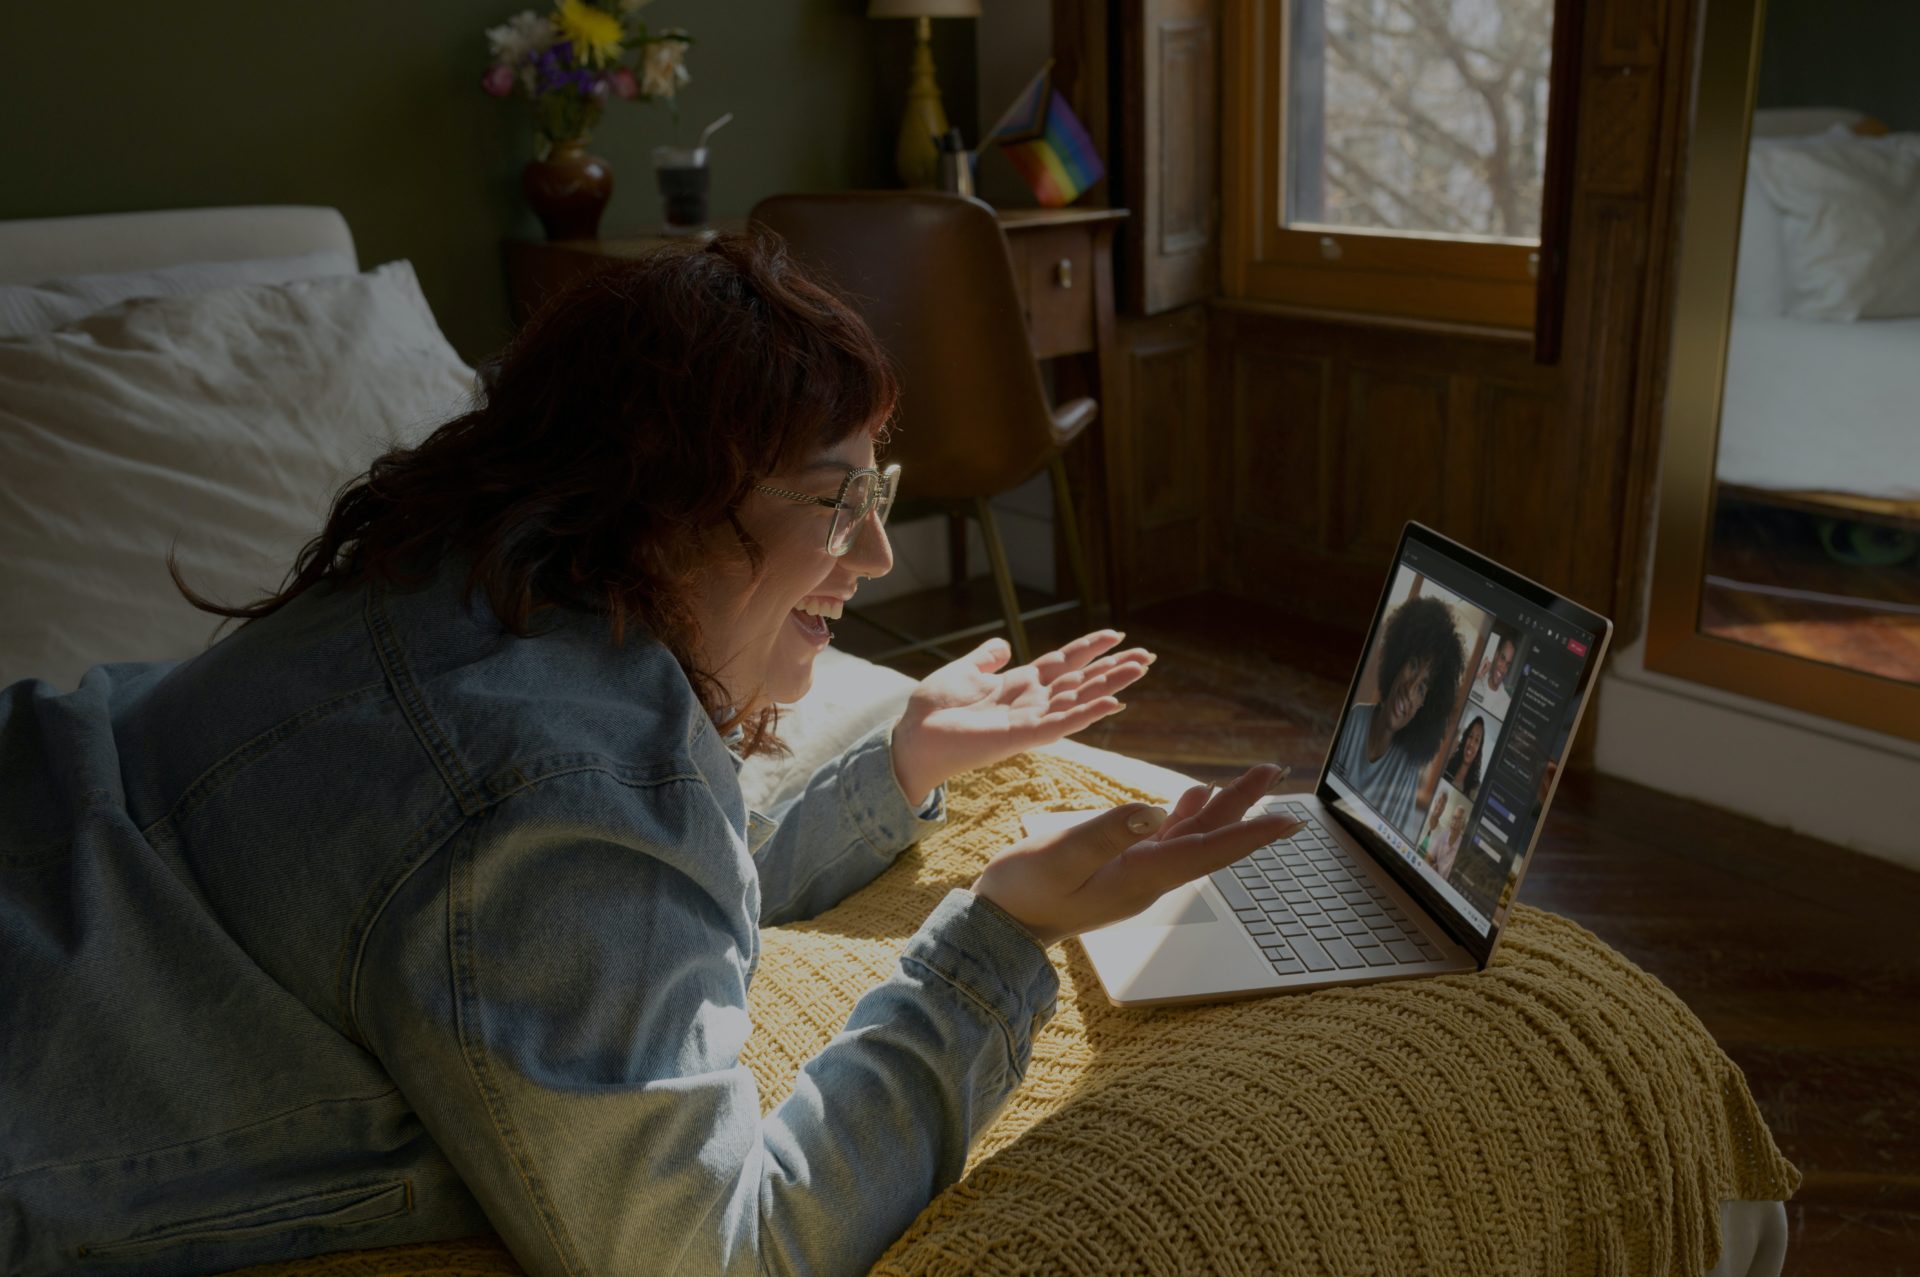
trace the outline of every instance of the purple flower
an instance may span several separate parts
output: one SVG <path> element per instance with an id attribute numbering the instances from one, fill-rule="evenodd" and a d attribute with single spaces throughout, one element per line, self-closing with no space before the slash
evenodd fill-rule
<path id="1" fill-rule="evenodd" d="M 509 66 L 493 65 L 483 74 L 482 87 L 486 93 L 497 98 L 503 98 L 510 94 L 514 86 L 514 72 Z"/>

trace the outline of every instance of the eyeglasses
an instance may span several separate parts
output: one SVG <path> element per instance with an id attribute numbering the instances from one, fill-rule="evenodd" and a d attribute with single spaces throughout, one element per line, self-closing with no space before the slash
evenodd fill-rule
<path id="1" fill-rule="evenodd" d="M 764 484 L 755 485 L 754 490 L 798 503 L 831 508 L 836 512 L 828 531 L 827 551 L 831 555 L 842 556 L 850 550 L 864 521 L 871 513 L 879 525 L 884 526 L 895 499 L 901 467 L 896 463 L 881 469 L 869 467 L 851 470 L 843 481 L 836 498 L 828 498 Z"/>

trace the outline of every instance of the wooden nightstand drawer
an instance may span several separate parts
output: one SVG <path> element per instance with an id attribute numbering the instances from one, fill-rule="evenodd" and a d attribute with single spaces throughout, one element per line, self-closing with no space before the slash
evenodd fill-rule
<path id="1" fill-rule="evenodd" d="M 1036 356 L 1043 359 L 1093 350 L 1096 345 L 1093 276 L 1093 236 L 1089 227 L 1028 228 L 1008 238 L 1014 256 L 1015 276 Z"/>

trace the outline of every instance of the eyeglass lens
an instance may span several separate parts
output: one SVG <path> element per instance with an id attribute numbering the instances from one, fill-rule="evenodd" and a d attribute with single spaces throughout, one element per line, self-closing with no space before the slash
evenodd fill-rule
<path id="1" fill-rule="evenodd" d="M 842 498 L 843 506 L 836 511 L 829 542 L 829 551 L 836 555 L 846 553 L 851 547 L 861 525 L 869 514 L 874 514 L 883 526 L 892 504 L 892 486 L 871 473 L 860 473 L 852 477 Z"/>

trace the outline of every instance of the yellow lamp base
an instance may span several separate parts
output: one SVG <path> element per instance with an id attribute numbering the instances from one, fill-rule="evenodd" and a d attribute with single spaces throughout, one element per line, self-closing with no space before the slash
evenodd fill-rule
<path id="1" fill-rule="evenodd" d="M 896 165 L 900 179 L 908 188 L 931 189 L 937 185 L 938 154 L 934 139 L 945 135 L 949 127 L 937 84 L 930 44 L 931 20 L 925 16 L 916 19 L 916 39 L 909 91 L 896 149 Z"/>

